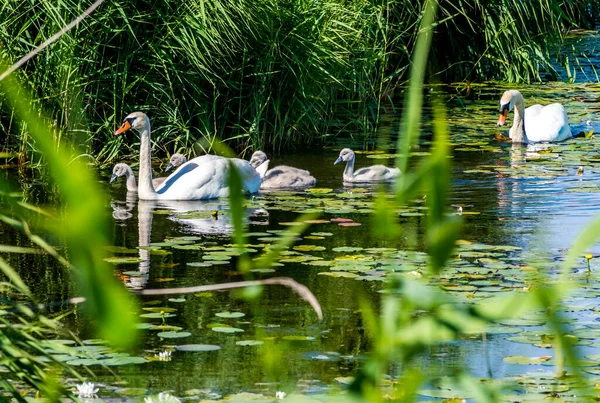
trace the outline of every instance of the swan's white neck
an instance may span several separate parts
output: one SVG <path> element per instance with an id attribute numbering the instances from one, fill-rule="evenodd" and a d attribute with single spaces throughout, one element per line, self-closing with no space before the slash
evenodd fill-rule
<path id="1" fill-rule="evenodd" d="M 140 132 L 141 141 L 140 146 L 139 181 L 138 190 L 138 195 L 141 200 L 152 200 L 156 198 L 156 192 L 153 186 L 152 180 L 151 157 L 150 125 L 149 120 L 146 116 L 146 123 L 144 127 Z"/>
<path id="2" fill-rule="evenodd" d="M 126 175 L 126 185 L 128 192 L 137 192 L 138 190 L 135 177 L 133 172 L 131 168 L 127 165 L 126 170 L 125 177 Z"/>
<path id="3" fill-rule="evenodd" d="M 354 164 L 355 160 L 355 156 L 351 156 L 353 157 L 349 160 L 347 162 L 343 175 L 344 180 L 351 181 L 353 178 Z"/>
<path id="4" fill-rule="evenodd" d="M 513 142 L 518 143 L 528 143 L 528 139 L 525 130 L 524 124 L 525 110 L 524 103 L 524 99 L 520 93 L 516 93 L 514 96 L 515 101 L 514 108 L 514 119 L 513 124 L 509 132 L 509 134 Z"/>

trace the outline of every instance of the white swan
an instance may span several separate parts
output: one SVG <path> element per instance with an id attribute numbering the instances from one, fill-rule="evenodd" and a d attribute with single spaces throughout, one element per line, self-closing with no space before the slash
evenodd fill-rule
<path id="1" fill-rule="evenodd" d="M 119 135 L 133 128 L 140 132 L 140 154 L 138 196 L 140 200 L 188 200 L 209 199 L 227 196 L 230 192 L 227 183 L 230 167 L 234 166 L 240 174 L 242 179 L 242 189 L 252 193 L 257 192 L 260 186 L 261 180 L 260 176 L 247 161 L 235 158 L 227 158 L 211 155 L 207 155 L 195 158 L 179 167 L 176 171 L 167 178 L 159 188 L 155 190 L 152 181 L 151 158 L 150 125 L 148 117 L 143 112 L 134 112 L 126 117 L 121 127 L 114 134 Z"/>
<path id="2" fill-rule="evenodd" d="M 518 143 L 549 142 L 560 142 L 573 136 L 568 123 L 567 115 L 563 106 L 559 103 L 555 103 L 544 106 L 537 104 L 529 107 L 525 109 L 523 95 L 517 90 L 510 90 L 505 91 L 500 101 L 500 116 L 497 125 L 502 126 L 505 122 L 508 113 L 514 109 L 514 119 L 512 127 L 510 128 L 509 135 L 513 142 Z"/>
<path id="3" fill-rule="evenodd" d="M 364 168 L 361 168 L 354 172 L 355 153 L 350 148 L 345 148 L 341 150 L 338 159 L 333 164 L 337 164 L 343 161 L 347 162 L 343 175 L 343 181 L 347 183 L 369 182 L 384 181 L 392 181 L 401 173 L 399 168 L 390 168 L 383 165 L 375 165 Z"/>
<path id="4" fill-rule="evenodd" d="M 284 165 L 281 165 L 267 171 L 269 162 L 265 153 L 259 150 L 254 153 L 251 158 L 250 163 L 261 175 L 263 179 L 260 189 L 296 188 L 304 188 L 316 185 L 316 179 L 311 175 L 309 171 Z"/>

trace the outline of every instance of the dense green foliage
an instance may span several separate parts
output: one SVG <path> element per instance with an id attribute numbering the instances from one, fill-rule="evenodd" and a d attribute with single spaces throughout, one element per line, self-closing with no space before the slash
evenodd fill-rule
<path id="1" fill-rule="evenodd" d="M 130 304 L 111 277 L 102 258 L 106 235 L 101 193 L 84 164 L 70 163 L 67 154 L 59 147 L 61 128 L 70 127 L 75 139 L 85 125 L 91 111 L 105 117 L 106 126 L 123 114 L 118 111 L 123 108 L 162 105 L 156 117 L 172 117 L 166 123 L 156 119 L 163 140 L 175 122 L 181 123 L 180 129 L 194 122 L 204 122 L 206 131 L 198 133 L 208 138 L 242 130 L 242 117 L 254 115 L 245 134 L 254 141 L 267 138 L 274 145 L 284 141 L 252 134 L 251 130 L 288 136 L 283 130 L 311 122 L 314 106 L 298 109 L 290 94 L 322 106 L 325 114 L 334 112 L 328 108 L 340 93 L 365 104 L 378 98 L 384 91 L 384 84 L 390 84 L 387 66 L 393 66 L 389 44 L 371 49 L 372 53 L 383 52 L 383 59 L 371 59 L 380 69 L 357 69 L 368 56 L 337 57 L 340 43 L 332 44 L 329 52 L 315 54 L 315 36 L 340 23 L 328 21 L 336 10 L 342 15 L 348 10 L 334 7 L 324 12 L 320 3 L 291 2 L 279 13 L 299 21 L 287 36 L 299 35 L 306 41 L 303 48 L 293 39 L 286 49 L 281 38 L 273 41 L 279 46 L 271 49 L 273 64 L 265 68 L 251 53 L 251 49 L 260 50 L 258 38 L 252 49 L 236 35 L 243 31 L 254 34 L 249 16 L 268 25 L 275 22 L 261 13 L 267 7 L 260 2 L 256 7 L 240 2 L 248 9 L 214 8 L 211 13 L 221 13 L 223 26 L 215 27 L 201 17 L 211 14 L 198 3 L 186 13 L 189 22 L 172 22 L 171 30 L 197 28 L 196 34 L 183 41 L 185 31 L 177 31 L 178 42 L 169 43 L 169 37 L 154 36 L 159 44 L 155 47 L 131 46 L 118 50 L 118 40 L 102 31 L 94 39 L 106 34 L 106 43 L 116 42 L 100 51 L 93 44 L 91 34 L 88 43 L 70 44 L 67 38 L 57 46 L 58 52 L 47 52 L 47 58 L 61 57 L 53 62 L 39 58 L 22 73 L 33 91 L 53 91 L 51 96 L 38 92 L 38 104 L 61 113 L 53 115 L 55 139 L 30 109 L 29 96 L 14 82 L 2 81 L 15 121 L 25 122 L 32 137 L 23 137 L 23 145 L 29 144 L 44 153 L 66 207 L 59 225 L 49 223 L 48 227 L 64 239 L 75 268 L 40 238 L 32 235 L 23 220 L 27 213 L 18 207 L 40 213 L 38 209 L 8 198 L 2 202 L 7 211 L 0 219 L 29 234 L 32 242 L 78 273 L 84 287 L 92 316 L 98 319 L 103 336 L 125 345 L 132 340 L 125 324 L 131 324 Z M 600 236 L 597 223 L 593 223 L 577 241 L 564 265 L 562 285 L 541 287 L 525 297 L 520 294 L 494 300 L 492 306 L 458 303 L 437 290 L 424 288 L 418 281 L 398 279 L 389 284 L 388 292 L 383 296 L 382 313 L 376 316 L 368 305 L 363 308 L 365 326 L 374 341 L 373 353 L 359 371 L 349 390 L 365 401 L 386 401 L 378 385 L 391 364 L 399 365 L 398 400 L 411 401 L 417 388 L 430 374 L 414 365 L 414 355 L 441 341 L 453 339 L 470 326 L 514 315 L 516 306 L 546 310 L 548 321 L 557 334 L 556 359 L 560 376 L 564 363 L 576 367 L 577 358 L 555 313 L 555 309 L 568 290 L 568 270 L 573 261 Z M 431 156 L 413 172 L 407 171 L 409 151 L 418 140 L 424 73 L 431 37 L 427 30 L 431 22 L 425 17 L 412 60 L 411 85 L 407 95 L 403 131 L 412 134 L 401 139 L 397 147 L 406 158 L 397 162 L 405 171 L 397 186 L 397 204 L 405 203 L 423 192 L 427 194 L 428 214 L 427 236 L 431 270 L 425 274 L 433 276 L 442 271 L 460 232 L 460 220 L 445 213 L 450 180 L 448 135 L 443 106 L 434 107 L 434 141 Z M 57 325 L 30 311 L 22 304 L 14 303 L 15 308 L 24 312 L 18 318 L 26 327 L 16 328 L 11 321 L 1 321 L 6 328 L 0 333 L 0 347 L 4 364 L 13 375 L 21 373 L 26 382 L 53 397 L 56 392 L 44 375 L 45 365 L 34 354 L 45 353 L 36 337 Z M 244 47 L 242 71 L 246 67 L 257 74 L 240 73 L 238 86 L 209 70 L 198 56 L 195 69 L 179 58 L 193 42 L 195 51 L 221 51 L 221 57 L 210 57 L 211 67 L 235 71 L 235 44 Z M 477 382 L 467 374 L 459 372 L 451 380 L 473 390 L 479 401 L 496 401 L 497 397 L 492 387 Z M 29 291 L 15 272 L 0 260 L 0 270 L 12 282 L 0 285 L 28 297 Z M 243 244 L 240 194 L 232 191 L 231 207 L 236 227 L 236 242 Z M 382 30 L 354 30 L 361 35 L 337 36 L 350 42 L 372 34 L 373 44 L 378 44 L 377 35 L 388 32 L 389 26 L 378 25 Z M 200 99 L 194 104 L 180 102 L 196 95 L 210 93 L 215 96 L 210 108 L 203 109 Z M 99 51 L 104 67 L 86 65 L 87 75 L 78 69 Z M 101 94 L 113 94 L 116 108 L 96 104 Z M 311 15 L 323 25 L 323 31 L 315 32 L 317 24 L 303 26 L 304 19 L 297 15 Z M 132 30 L 138 39 L 149 37 L 152 30 L 147 21 L 140 31 Z M 138 18 L 138 13 L 123 7 L 121 23 Z M 200 33 L 212 32 L 221 41 L 208 42 Z M 355 74 L 353 79 L 343 75 L 336 80 L 331 71 L 342 71 Z M 293 58 L 299 54 L 314 60 L 306 66 Z M 100 73 L 114 85 L 110 93 L 107 82 L 91 79 Z M 197 133 L 189 131 L 178 144 L 186 145 Z M 240 258 L 240 270 L 246 273 L 250 261 Z M 149 66 L 155 80 L 162 74 L 162 81 L 150 80 L 144 72 Z M 36 332 L 30 322 L 44 321 L 44 327 Z M 5 382 L 2 386 L 18 397 L 18 390 Z M 439 64 L 445 54 L 437 49 L 434 56 Z M 380 206 L 381 222 L 387 221 L 386 209 Z M 81 141 L 94 148 L 95 143 L 83 135 Z M 276 76 L 289 73 L 289 80 L 277 81 Z M 218 103 L 221 89 L 227 95 L 223 104 Z M 205 89 L 201 83 L 213 83 L 212 93 Z M 103 156 L 109 156 L 114 150 L 108 145 Z M 391 18 L 384 8 L 379 8 L 380 15 Z M 110 127 L 98 126 L 98 132 L 108 132 Z M 230 120 L 235 114 L 239 120 L 236 127 Z M 223 36 L 225 26 L 236 29 Z M 250 8 L 258 14 L 242 15 Z M 232 188 L 240 179 L 232 176 Z M 11 189 L 3 186 L 7 198 Z M 433 19 L 434 11 L 432 7 L 428 16 Z M 322 91 L 329 97 L 318 98 Z M 110 61 L 121 58 L 122 64 Z M 267 31 L 282 33 L 272 28 Z"/>
<path id="2" fill-rule="evenodd" d="M 57 142 L 65 136 L 100 161 L 114 158 L 122 150 L 121 141 L 111 137 L 115 123 L 132 110 L 146 110 L 153 123 L 156 148 L 168 152 L 189 149 L 197 139 L 205 150 L 217 139 L 228 141 L 240 151 L 249 146 L 271 149 L 323 141 L 327 136 L 352 131 L 369 135 L 375 132 L 381 107 L 395 96 L 406 77 L 424 1 L 261 0 L 172 2 L 160 0 L 151 2 L 143 1 L 106 2 L 92 15 L 17 73 L 33 92 L 38 105 L 50 116 Z M 596 10 L 585 0 L 514 1 L 504 0 L 490 4 L 477 0 L 459 1 L 442 1 L 438 13 L 429 72 L 450 80 L 501 79 L 511 81 L 541 80 L 540 71 L 550 71 L 550 45 L 571 27 L 588 25 Z M 59 30 L 90 4 L 80 0 L 44 1 L 16 0 L 5 2 L 0 11 L 0 50 L 5 63 L 13 62 Z M 10 108 L 2 97 L 1 131 L 13 133 L 2 146 L 27 154 L 37 148 L 24 127 L 15 127 Z"/>

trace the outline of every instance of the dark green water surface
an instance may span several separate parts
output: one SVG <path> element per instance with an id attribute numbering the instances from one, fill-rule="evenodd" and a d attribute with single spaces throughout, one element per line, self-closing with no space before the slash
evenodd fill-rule
<path id="1" fill-rule="evenodd" d="M 404 233 L 396 240 L 376 238 L 372 229 L 373 187 L 347 188 L 341 183 L 343 166 L 332 164 L 346 142 L 342 141 L 320 150 L 271 157 L 271 166 L 284 164 L 310 170 L 317 179 L 317 187 L 331 189 L 322 195 L 303 191 L 263 192 L 247 202 L 246 222 L 252 256 L 256 256 L 305 211 L 319 211 L 322 223 L 314 224 L 295 242 L 295 247 L 272 271 L 251 273 L 255 279 L 288 276 L 307 286 L 319 300 L 325 314 L 322 323 L 308 304 L 283 286 L 268 286 L 253 301 L 231 291 L 143 298 L 143 307 L 174 308 L 166 323 L 191 334 L 184 338 L 160 338 L 157 330 L 142 330 L 138 350 L 132 354 L 150 360 L 162 350 L 172 351 L 170 361 L 152 360 L 142 364 L 110 367 L 91 366 L 100 397 L 124 396 L 123 388 L 143 388 L 139 393 L 167 391 L 179 397 L 211 398 L 247 391 L 274 396 L 276 390 L 321 393 L 343 391 L 342 378 L 351 376 L 369 352 L 370 342 L 360 314 L 361 302 L 378 309 L 386 275 L 417 276 L 426 272 L 425 242 L 426 212 L 423 200 L 416 200 L 396 213 Z M 447 213 L 457 214 L 457 206 L 462 206 L 464 226 L 461 238 L 469 243 L 503 247 L 492 253 L 489 248 L 458 249 L 447 271 L 429 282 L 465 299 L 482 300 L 500 292 L 520 292 L 540 278 L 552 279 L 560 261 L 577 234 L 600 210 L 600 139 L 579 137 L 560 144 L 526 148 L 496 141 L 493 136 L 504 131 L 496 126 L 499 97 L 507 87 L 473 86 L 468 93 L 450 86 L 441 93 L 447 107 L 453 148 L 451 201 Z M 130 252 L 108 251 L 107 256 L 140 258 L 135 263 L 115 264 L 115 273 L 132 289 L 193 286 L 243 280 L 236 268 L 237 257 L 225 254 L 225 264 L 203 264 L 228 247 L 232 228 L 226 201 L 147 202 L 128 197 L 124 184 L 108 185 L 109 170 L 98 172 L 111 201 L 105 210 L 112 224 L 114 246 L 129 248 Z M 514 329 L 490 334 L 485 345 L 478 335 L 435 347 L 421 357 L 418 364 L 436 369 L 441 376 L 464 364 L 475 376 L 490 376 L 497 379 L 547 367 L 505 363 L 504 357 L 553 355 L 553 350 L 507 339 L 518 334 L 544 329 L 543 324 L 522 320 L 504 324 Z M 548 84 L 520 88 L 528 104 L 560 102 L 566 106 L 573 132 L 600 131 L 596 102 L 600 86 L 580 84 Z M 71 274 L 47 257 L 9 255 L 9 260 L 42 301 L 59 301 L 79 294 Z M 565 304 L 578 313 L 568 315 L 574 328 L 583 332 L 598 328 L 593 301 L 599 290 L 598 268 L 589 275 L 582 259 L 572 276 L 581 280 L 581 291 Z M 90 322 L 80 310 L 66 319 L 67 325 L 83 340 L 95 337 Z M 53 204 L 44 191 L 45 184 L 23 179 L 29 200 Z M 392 165 L 394 160 L 377 154 L 357 154 L 356 167 L 382 163 Z M 416 163 L 426 156 L 432 135 L 426 118 L 420 147 L 414 150 Z M 6 226 L 1 226 L 2 243 L 28 245 L 28 241 Z M 185 344 L 207 344 L 221 346 L 219 351 L 185 352 L 173 348 Z M 394 138 L 398 134 L 399 118 L 389 111 L 384 130 Z M 583 354 L 599 354 L 600 340 L 589 336 L 581 347 Z M 243 330 L 233 333 L 212 331 L 215 323 Z M 240 318 L 221 318 L 215 314 L 228 311 L 244 313 Z M 342 226 L 331 219 L 348 218 L 360 226 Z M 486 280 L 461 277 L 459 272 L 480 273 Z M 246 346 L 235 343 L 251 340 L 261 341 L 262 345 Z M 161 324 L 161 319 L 141 318 L 142 323 Z M 18 172 L 8 168 L 4 175 L 14 177 Z M 380 143 L 380 151 L 394 153 L 385 145 Z M 340 247 L 354 247 L 358 250 L 333 250 Z M 220 213 L 216 219 L 209 214 L 216 209 Z M 584 174 L 576 175 L 581 165 Z M 590 253 L 600 253 L 598 246 Z"/>

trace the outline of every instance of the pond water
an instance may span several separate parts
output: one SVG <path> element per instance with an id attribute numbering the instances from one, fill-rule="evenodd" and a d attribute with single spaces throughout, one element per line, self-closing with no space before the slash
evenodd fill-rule
<path id="1" fill-rule="evenodd" d="M 425 241 L 426 209 L 419 199 L 396 211 L 403 235 L 394 241 L 373 236 L 373 197 L 377 188 L 342 186 L 342 166 L 333 164 L 344 142 L 322 150 L 271 157 L 271 166 L 284 164 L 310 170 L 323 190 L 263 192 L 246 201 L 246 222 L 251 256 L 255 257 L 282 236 L 303 211 L 317 211 L 319 222 L 312 224 L 274 266 L 251 272 L 253 279 L 287 276 L 309 287 L 323 307 L 324 319 L 320 322 L 310 306 L 287 288 L 268 285 L 256 299 L 244 299 L 242 293 L 230 291 L 143 298 L 144 316 L 139 349 L 132 353 L 141 363 L 113 366 L 105 360 L 115 358 L 93 339 L 92 326 L 83 314 L 70 315 L 66 324 L 86 343 L 94 361 L 72 361 L 81 369 L 90 363 L 95 376 L 88 378 L 100 386 L 99 397 L 110 398 L 168 391 L 181 398 L 208 399 L 245 392 L 274 397 L 277 390 L 315 395 L 340 392 L 368 353 L 370 344 L 360 313 L 361 300 L 378 308 L 386 276 L 416 276 L 426 271 Z M 450 214 L 458 214 L 456 205 L 462 207 L 463 230 L 461 240 L 445 272 L 428 282 L 462 299 L 481 300 L 500 293 L 521 292 L 537 281 L 552 281 L 566 250 L 578 234 L 600 211 L 600 138 L 580 136 L 562 143 L 527 149 L 495 140 L 498 100 L 506 86 L 483 85 L 471 87 L 469 94 L 450 85 L 439 92 L 446 102 L 453 148 Z M 113 227 L 113 246 L 107 255 L 114 258 L 115 273 L 132 289 L 193 286 L 242 280 L 230 242 L 232 227 L 225 200 L 188 202 L 147 202 L 128 197 L 124 183 L 108 185 L 109 170 L 99 172 L 111 200 L 107 208 Z M 505 361 L 508 356 L 554 356 L 552 348 L 540 341 L 540 334 L 548 333 L 539 317 L 532 315 L 500 323 L 489 331 L 485 344 L 478 333 L 431 349 L 419 359 L 422 366 L 439 365 L 439 376 L 448 375 L 463 362 L 474 375 L 503 379 L 528 372 L 553 369 L 551 361 L 536 365 L 521 365 Z M 600 344 L 595 299 L 600 288 L 600 259 L 591 259 L 591 273 L 582 258 L 572 274 L 581 287 L 565 304 L 565 315 L 576 330 L 582 354 L 591 355 L 590 377 L 600 373 Z M 600 122 L 597 118 L 599 85 L 554 83 L 520 88 L 528 104 L 560 101 L 566 106 L 573 132 L 600 132 Z M 9 260 L 42 301 L 61 301 L 80 292 L 70 274 L 46 257 L 9 255 Z M 358 153 L 356 165 L 393 164 L 380 142 L 380 152 Z M 42 190 L 48 184 L 23 179 L 30 201 L 53 203 Z M 416 160 L 426 157 L 432 134 L 427 120 L 418 150 L 414 150 Z M 0 232 L 3 243 L 28 245 L 27 240 L 5 225 Z M 383 131 L 396 135 L 400 120 L 390 112 Z M 214 351 L 181 351 L 177 346 L 200 344 L 220 347 Z M 164 350 L 172 352 L 169 361 L 159 360 L 155 357 Z M 511 393 L 532 391 L 515 383 Z M 7 168 L 4 175 L 14 177 L 15 171 Z M 238 395 L 242 401 L 255 395 Z M 598 245 L 590 253 L 600 255 Z"/>

